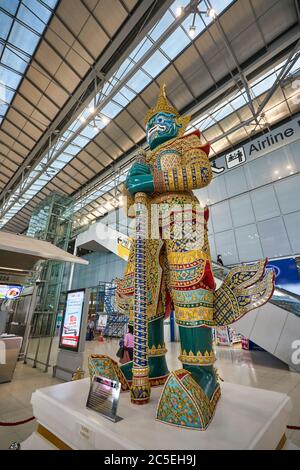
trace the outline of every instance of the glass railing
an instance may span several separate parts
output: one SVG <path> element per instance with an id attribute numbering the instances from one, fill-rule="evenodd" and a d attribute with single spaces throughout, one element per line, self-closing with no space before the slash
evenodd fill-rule
<path id="1" fill-rule="evenodd" d="M 296 294 L 281 288 L 276 287 L 274 291 L 272 298 L 271 297 L 270 302 L 278 307 L 290 312 L 300 317 L 300 296 Z M 222 280 L 224 279 L 230 270 L 229 268 L 221 266 L 218 264 L 213 262 L 212 264 L 214 275 L 217 279 Z"/>

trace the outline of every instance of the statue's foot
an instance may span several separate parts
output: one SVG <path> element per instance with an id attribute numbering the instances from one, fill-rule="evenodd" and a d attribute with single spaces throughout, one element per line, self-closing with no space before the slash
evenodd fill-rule
<path id="1" fill-rule="evenodd" d="M 95 375 L 105 377 L 111 380 L 116 380 L 120 382 L 122 391 L 126 391 L 130 390 L 130 385 L 127 380 L 125 376 L 117 362 L 108 356 L 106 355 L 93 354 L 89 356 L 88 362 L 89 374 L 92 381 Z"/>
<path id="2" fill-rule="evenodd" d="M 171 373 L 164 387 L 157 410 L 156 419 L 165 423 L 190 429 L 205 430 L 209 424 L 213 417 L 217 402 L 220 397 L 221 392 L 218 384 L 216 384 L 214 391 L 210 399 L 202 388 L 193 378 L 190 372 L 184 369 L 179 370 Z"/>

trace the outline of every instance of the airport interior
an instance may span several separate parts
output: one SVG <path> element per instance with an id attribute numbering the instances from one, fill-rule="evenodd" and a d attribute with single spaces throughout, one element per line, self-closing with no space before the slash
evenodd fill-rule
<path id="1" fill-rule="evenodd" d="M 0 0 L 0 450 L 111 450 L 123 452 L 137 450 L 300 450 L 300 0 Z"/>

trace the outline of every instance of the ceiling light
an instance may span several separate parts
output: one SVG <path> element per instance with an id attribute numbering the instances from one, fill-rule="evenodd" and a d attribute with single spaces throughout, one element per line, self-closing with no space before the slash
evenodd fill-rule
<path id="1" fill-rule="evenodd" d="M 95 108 L 92 104 L 90 107 L 89 105 L 89 111 L 92 115 L 95 111 Z"/>
<path id="2" fill-rule="evenodd" d="M 86 122 L 86 118 L 83 116 L 81 116 L 80 119 L 81 122 L 84 123 Z"/>
<path id="3" fill-rule="evenodd" d="M 212 8 L 208 8 L 207 11 L 206 15 L 211 18 L 215 18 L 216 14 L 215 10 Z"/>
<path id="4" fill-rule="evenodd" d="M 279 172 L 280 171 L 276 170 L 275 169 L 274 174 L 278 174 Z"/>
<path id="5" fill-rule="evenodd" d="M 178 8 L 177 6 L 176 13 L 176 17 L 180 17 L 183 13 L 184 12 L 184 8 L 183 6 L 179 6 Z"/>
<path id="6" fill-rule="evenodd" d="M 96 124 L 94 124 L 93 127 L 93 129 L 95 133 L 99 132 L 100 129 L 98 128 Z"/>
<path id="7" fill-rule="evenodd" d="M 291 169 L 291 165 L 288 165 L 287 168 L 288 169 L 290 170 Z"/>
<path id="8" fill-rule="evenodd" d="M 196 27 L 195 25 L 191 25 L 189 28 L 189 33 L 188 33 L 191 38 L 194 38 L 195 36 L 196 31 Z"/>

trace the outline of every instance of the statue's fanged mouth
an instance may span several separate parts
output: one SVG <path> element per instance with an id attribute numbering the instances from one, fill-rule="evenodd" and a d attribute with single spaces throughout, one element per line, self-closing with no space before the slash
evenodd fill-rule
<path id="1" fill-rule="evenodd" d="M 148 130 L 148 133 L 149 137 L 154 133 L 159 131 L 164 132 L 167 128 L 166 126 L 157 124 L 155 125 Z"/>

